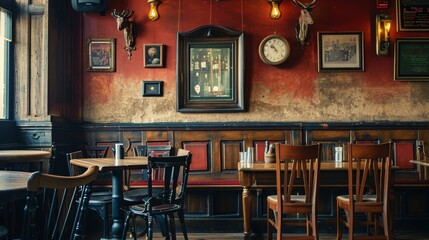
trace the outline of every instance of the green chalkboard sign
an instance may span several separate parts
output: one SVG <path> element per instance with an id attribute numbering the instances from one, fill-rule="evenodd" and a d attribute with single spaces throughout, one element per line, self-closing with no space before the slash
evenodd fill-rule
<path id="1" fill-rule="evenodd" d="M 429 38 L 396 38 L 395 47 L 395 80 L 400 81 L 429 81 Z"/>

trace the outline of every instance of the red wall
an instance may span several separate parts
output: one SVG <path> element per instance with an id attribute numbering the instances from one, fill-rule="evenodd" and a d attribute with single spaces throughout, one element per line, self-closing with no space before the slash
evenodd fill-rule
<path id="1" fill-rule="evenodd" d="M 284 1 L 281 5 L 282 16 L 280 20 L 271 20 L 269 16 L 270 6 L 266 0 L 163 0 L 159 7 L 160 19 L 153 22 L 147 19 L 149 5 L 144 1 L 110 1 L 106 16 L 95 14 L 84 14 L 83 28 L 84 32 L 82 41 L 86 42 L 88 38 L 117 38 L 116 72 L 112 73 L 87 72 L 83 73 L 84 99 L 84 120 L 96 122 L 131 122 L 182 121 L 190 117 L 175 112 L 175 107 L 176 63 L 176 32 L 188 31 L 203 25 L 213 24 L 245 32 L 246 58 L 246 83 L 249 87 L 249 112 L 235 116 L 209 115 L 202 114 L 191 121 L 232 121 L 236 120 L 251 121 L 283 121 L 285 116 L 294 115 L 290 121 L 326 121 L 325 114 L 329 115 L 329 120 L 336 121 L 391 120 L 407 120 L 407 117 L 427 118 L 417 113 L 396 114 L 394 109 L 385 99 L 396 98 L 408 105 L 414 88 L 425 83 L 395 82 L 393 78 L 393 42 L 396 37 L 413 36 L 428 36 L 428 33 L 408 32 L 396 32 L 395 2 L 391 1 L 387 11 L 393 18 L 391 32 L 392 45 L 388 56 L 377 56 L 375 52 L 374 19 L 378 11 L 373 0 L 352 1 L 336 0 L 323 1 L 318 0 L 312 14 L 315 23 L 309 28 L 309 46 L 301 47 L 296 44 L 294 28 L 299 16 L 299 10 L 289 1 Z M 362 31 L 364 38 L 364 71 L 319 73 L 317 69 L 317 31 Z M 104 105 L 108 102 L 123 101 L 124 96 L 129 100 L 165 107 L 171 118 L 164 116 L 140 119 L 114 116 L 115 110 L 109 116 L 109 107 Z M 285 63 L 279 66 L 268 66 L 259 59 L 258 48 L 260 42 L 265 36 L 276 33 L 287 38 L 291 46 L 291 55 Z M 126 53 L 123 49 L 124 43 L 122 32 L 116 30 L 116 21 L 110 14 L 113 9 L 121 10 L 128 9 L 136 10 L 133 19 L 137 25 L 137 50 L 132 53 L 132 59 L 128 60 Z M 385 114 L 374 113 L 364 117 L 359 117 L 365 108 L 356 108 L 351 117 L 346 113 L 330 109 L 332 104 L 322 102 L 343 100 L 333 104 L 334 108 L 353 108 L 353 103 L 347 103 L 348 92 L 341 92 L 341 79 L 352 85 L 356 84 L 357 92 L 371 90 L 354 98 L 362 98 L 362 105 L 372 108 L 385 108 Z M 143 44 L 161 43 L 166 45 L 166 57 L 165 68 L 143 68 Z M 141 99 L 141 80 L 163 80 L 166 94 L 161 100 Z M 299 105 L 296 110 L 284 105 L 285 95 Z M 338 93 L 327 94 L 322 88 L 332 87 L 340 89 Z M 285 111 L 281 114 L 270 116 L 258 108 L 264 108 L 268 111 Z M 150 114 L 143 108 L 130 108 L 129 111 L 137 111 L 144 115 Z M 308 118 L 304 117 L 319 108 L 323 109 Z M 140 88 L 134 92 L 126 87 Z M 86 57 L 86 49 L 82 49 Z"/>

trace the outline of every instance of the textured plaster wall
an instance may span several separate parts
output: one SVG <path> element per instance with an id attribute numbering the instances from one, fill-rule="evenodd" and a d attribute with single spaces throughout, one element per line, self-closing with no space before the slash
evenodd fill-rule
<path id="1" fill-rule="evenodd" d="M 84 14 L 84 27 L 83 42 L 90 38 L 115 38 L 117 42 L 116 51 L 116 72 L 111 73 L 95 72 L 84 72 L 83 77 L 83 120 L 88 122 L 111 123 L 197 122 L 261 121 L 338 122 L 373 121 L 427 121 L 429 117 L 429 82 L 395 82 L 393 78 L 394 60 L 392 46 L 389 56 L 381 57 L 375 55 L 374 18 L 378 11 L 373 0 L 353 1 L 334 0 L 328 1 L 317 0 L 317 6 L 313 11 L 314 25 L 310 27 L 309 38 L 309 45 L 302 48 L 296 45 L 294 27 L 299 16 L 299 10 L 292 5 L 290 1 L 285 1 L 280 5 L 284 16 L 275 22 L 268 17 L 270 7 L 266 0 L 166 0 L 159 6 L 160 20 L 153 22 L 146 19 L 149 7 L 146 1 L 111 1 L 106 15 Z M 243 113 L 232 113 L 188 114 L 176 112 L 176 33 L 191 30 L 197 27 L 210 24 L 218 25 L 245 32 L 246 62 L 246 91 L 248 111 Z M 317 72 L 317 31 L 362 31 L 364 38 L 364 71 L 346 72 Z M 258 57 L 258 47 L 261 39 L 275 32 L 287 38 L 291 46 L 291 57 L 283 64 L 276 67 L 265 65 Z M 129 61 L 123 48 L 124 44 L 122 32 L 116 30 L 116 22 L 109 14 L 113 9 L 122 10 L 127 8 L 136 10 L 133 19 L 138 26 L 136 50 Z M 161 43 L 166 46 L 166 60 L 164 68 L 143 68 L 143 44 Z M 142 97 L 142 80 L 164 80 L 164 95 L 160 97 Z M 409 32 L 396 32 L 396 24 L 395 7 L 391 0 L 391 6 L 386 12 L 393 16 L 391 36 L 393 40 L 397 37 L 428 36 L 427 33 Z M 87 50 L 83 49 L 85 57 Z"/>

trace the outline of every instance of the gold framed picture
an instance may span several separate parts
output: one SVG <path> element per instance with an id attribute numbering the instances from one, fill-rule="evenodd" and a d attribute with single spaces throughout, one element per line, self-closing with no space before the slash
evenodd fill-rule
<path id="1" fill-rule="evenodd" d="M 115 39 L 106 39 L 90 38 L 87 45 L 88 47 L 88 64 L 87 71 L 96 72 L 115 72 Z"/>

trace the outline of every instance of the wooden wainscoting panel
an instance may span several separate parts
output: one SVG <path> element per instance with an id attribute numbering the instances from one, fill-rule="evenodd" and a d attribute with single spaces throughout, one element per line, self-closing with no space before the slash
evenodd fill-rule
<path id="1" fill-rule="evenodd" d="M 394 150 L 394 154 L 393 158 L 396 166 L 400 167 L 402 169 L 414 169 L 416 168 L 414 164 L 409 162 L 411 161 L 410 160 L 416 159 L 415 153 L 416 147 L 416 140 L 403 140 L 395 141 L 394 139 L 393 144 Z"/>
<path id="2" fill-rule="evenodd" d="M 206 191 L 202 191 L 198 188 L 187 188 L 186 196 L 185 201 L 184 207 L 185 211 L 185 215 L 189 215 L 194 217 L 209 216 L 209 197 Z"/>
<path id="3" fill-rule="evenodd" d="M 149 142 L 164 141 L 168 142 L 173 143 L 173 141 L 174 131 L 146 131 L 145 133 L 146 139 L 142 139 L 143 144 L 144 143 Z"/>
<path id="4" fill-rule="evenodd" d="M 227 171 L 237 171 L 239 159 L 239 152 L 245 150 L 243 150 L 244 142 L 242 141 L 236 140 L 238 141 L 221 141 L 221 170 L 222 172 Z"/>
<path id="5" fill-rule="evenodd" d="M 403 140 L 418 139 L 419 134 L 418 131 L 419 130 L 406 129 L 408 130 L 380 130 L 380 141 L 383 142 L 387 142 L 391 140 Z"/>
<path id="6" fill-rule="evenodd" d="M 379 141 L 379 131 L 377 130 L 353 130 L 352 133 L 352 141 L 362 141 L 360 142 L 367 141 Z"/>
<path id="7" fill-rule="evenodd" d="M 184 149 L 191 151 L 192 155 L 192 161 L 190 169 L 190 171 L 210 171 L 211 164 L 210 157 L 210 143 L 211 142 L 208 141 L 204 142 L 184 142 L 183 145 Z"/>
<path id="8" fill-rule="evenodd" d="M 242 189 L 238 188 L 233 189 L 225 189 L 221 191 L 216 189 L 213 193 L 213 217 L 232 217 L 236 216 L 236 217 L 240 216 L 242 212 L 241 207 L 242 200 L 241 195 Z"/>
<path id="9" fill-rule="evenodd" d="M 307 143 L 314 143 L 314 141 L 350 141 L 350 138 L 351 134 L 350 130 L 313 130 L 311 131 L 307 131 Z"/>

